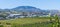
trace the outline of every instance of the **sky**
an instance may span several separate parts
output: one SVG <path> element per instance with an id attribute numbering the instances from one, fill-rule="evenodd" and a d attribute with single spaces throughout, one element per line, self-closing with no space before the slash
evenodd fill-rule
<path id="1" fill-rule="evenodd" d="M 20 6 L 31 6 L 36 7 L 42 9 L 49 9 L 47 10 L 55 9 L 60 10 L 60 0 L 0 0 L 0 8 L 4 9 L 9 8 L 9 9 L 14 8 Z"/>

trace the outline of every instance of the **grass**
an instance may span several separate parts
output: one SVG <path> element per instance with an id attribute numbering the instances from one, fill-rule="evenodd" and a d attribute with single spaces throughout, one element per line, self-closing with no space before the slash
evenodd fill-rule
<path id="1" fill-rule="evenodd" d="M 28 24 L 40 22 L 44 22 L 49 21 L 49 19 L 41 18 L 19 18 L 19 19 L 7 20 L 0 20 L 0 22 L 10 23 L 14 24 L 12 23 L 23 24 Z"/>
<path id="2" fill-rule="evenodd" d="M 0 20 L 0 22 L 4 25 L 6 25 L 7 22 L 9 24 L 12 25 L 12 27 L 51 27 L 52 25 L 53 24 L 48 22 L 50 21 L 49 17 L 36 17 L 32 18 L 21 18 L 8 20 Z M 54 19 L 53 17 L 52 19 Z"/>

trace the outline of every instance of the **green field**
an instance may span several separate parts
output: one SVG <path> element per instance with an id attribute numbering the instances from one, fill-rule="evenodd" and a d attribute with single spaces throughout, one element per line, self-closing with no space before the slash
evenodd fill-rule
<path id="1" fill-rule="evenodd" d="M 36 18 L 21 18 L 8 20 L 0 20 L 0 22 L 2 27 L 7 27 L 9 25 L 12 27 L 52 27 L 52 23 L 50 23 L 50 18 L 48 17 L 38 17 L 40 18 L 34 17 Z M 54 20 L 56 18 L 51 18 Z"/>

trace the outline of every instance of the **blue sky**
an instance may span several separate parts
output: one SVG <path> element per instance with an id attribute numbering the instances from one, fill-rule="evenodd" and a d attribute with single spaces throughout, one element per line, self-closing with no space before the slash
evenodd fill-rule
<path id="1" fill-rule="evenodd" d="M 19 6 L 31 6 L 36 7 L 42 9 L 51 9 L 49 10 L 53 9 L 57 9 L 60 10 L 60 0 L 0 0 L 0 8 L 5 9 L 6 8 L 10 8 L 8 9 L 13 8 Z"/>

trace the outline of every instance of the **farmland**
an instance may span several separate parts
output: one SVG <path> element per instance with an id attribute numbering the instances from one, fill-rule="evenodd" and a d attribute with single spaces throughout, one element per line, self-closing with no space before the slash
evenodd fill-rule
<path id="1" fill-rule="evenodd" d="M 0 22 L 2 26 L 3 27 L 7 27 L 7 25 L 10 25 L 12 27 L 52 27 L 52 23 L 50 23 L 50 19 L 51 17 L 35 17 L 33 18 L 20 18 L 16 19 L 4 20 L 0 20 Z M 52 16 L 53 22 L 55 18 L 53 17 Z"/>

